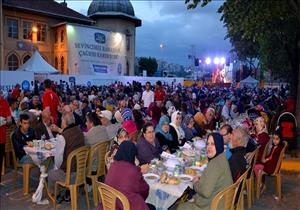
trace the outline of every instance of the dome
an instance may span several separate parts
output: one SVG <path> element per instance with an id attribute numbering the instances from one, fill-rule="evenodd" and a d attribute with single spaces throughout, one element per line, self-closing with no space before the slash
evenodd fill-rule
<path id="1" fill-rule="evenodd" d="M 135 16 L 133 7 L 130 1 L 128 0 L 93 0 L 88 9 L 88 15 L 89 17 L 97 15 L 106 14 L 122 14 L 134 17 Z"/>

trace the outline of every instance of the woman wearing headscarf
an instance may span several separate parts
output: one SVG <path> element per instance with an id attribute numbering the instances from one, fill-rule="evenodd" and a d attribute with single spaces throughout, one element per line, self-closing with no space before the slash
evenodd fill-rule
<path id="1" fill-rule="evenodd" d="M 182 126 L 183 124 L 183 129 L 185 133 L 186 140 L 188 141 L 192 141 L 192 138 L 198 135 L 197 131 L 194 127 L 195 122 L 192 115 L 191 114 L 187 114 L 184 118 L 183 121 Z"/>
<path id="2" fill-rule="evenodd" d="M 194 189 L 196 193 L 193 198 L 194 198 L 194 202 L 187 202 L 179 205 L 177 209 L 180 210 L 192 209 L 195 210 L 209 210 L 212 200 L 216 194 L 232 184 L 232 179 L 229 164 L 225 155 L 224 150 L 224 141 L 222 136 L 218 133 L 211 133 L 208 137 L 206 146 L 207 156 L 209 161 L 201 177 L 195 177 L 193 181 Z M 219 209 L 223 209 L 223 203 L 219 204 Z"/>
<path id="3" fill-rule="evenodd" d="M 169 149 L 170 152 L 173 153 L 178 149 L 178 145 L 173 140 L 173 138 L 169 131 L 170 129 L 169 123 L 170 123 L 168 116 L 164 115 L 160 118 L 158 125 L 156 127 L 155 131 L 155 135 L 159 142 L 161 147 L 165 150 Z"/>
<path id="4" fill-rule="evenodd" d="M 174 143 L 178 145 L 182 145 L 186 142 L 185 133 L 182 127 L 181 126 L 182 119 L 182 115 L 180 111 L 176 111 L 172 114 L 171 119 L 170 128 L 170 132 L 172 136 L 174 141 L 177 143 Z"/>
<path id="5" fill-rule="evenodd" d="M 261 145 L 261 146 L 259 149 L 257 158 L 257 162 L 260 163 L 263 157 L 263 154 L 269 141 L 270 141 L 270 138 L 268 133 L 266 124 L 264 120 L 265 119 L 261 117 L 257 117 L 254 122 L 255 128 L 255 134 L 257 143 Z"/>
<path id="6" fill-rule="evenodd" d="M 123 108 L 121 111 L 122 118 L 123 120 L 122 124 L 122 128 L 126 129 L 129 135 L 129 139 L 135 142 L 137 141 L 137 137 L 138 133 L 137 127 L 134 121 L 133 120 L 133 114 L 131 109 L 127 108 Z"/>
<path id="7" fill-rule="evenodd" d="M 142 175 L 140 168 L 135 165 L 135 158 L 137 154 L 137 149 L 134 143 L 130 141 L 125 141 L 121 143 L 119 148 L 114 158 L 114 161 L 108 171 L 107 175 L 105 179 L 105 184 L 110 186 L 124 194 L 129 201 L 131 210 L 148 210 L 149 208 L 145 202 L 146 198 L 148 197 L 149 191 L 149 185 L 145 181 Z M 116 210 L 120 210 L 123 209 L 122 205 L 118 200 L 117 202 Z M 100 209 L 103 209 L 102 205 L 100 203 Z M 122 174 L 120 177 L 120 171 Z"/>
<path id="8" fill-rule="evenodd" d="M 106 166 L 108 170 L 110 166 L 114 159 L 114 157 L 118 150 L 121 143 L 126 140 L 129 140 L 129 135 L 125 128 L 120 128 L 117 132 L 117 134 L 114 140 L 114 142 L 112 146 L 111 147 L 106 160 Z"/>

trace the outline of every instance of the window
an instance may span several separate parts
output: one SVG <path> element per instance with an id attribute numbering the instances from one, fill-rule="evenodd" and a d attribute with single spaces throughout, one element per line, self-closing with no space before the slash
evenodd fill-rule
<path id="1" fill-rule="evenodd" d="M 55 43 L 59 42 L 58 41 L 58 33 L 59 32 L 55 31 Z"/>
<path id="2" fill-rule="evenodd" d="M 61 33 L 61 42 L 64 42 L 64 30 L 62 30 Z"/>
<path id="3" fill-rule="evenodd" d="M 55 69 L 58 69 L 58 59 L 59 58 L 55 57 Z"/>
<path id="4" fill-rule="evenodd" d="M 61 72 L 64 72 L 64 57 L 62 55 L 61 60 Z"/>
<path id="5" fill-rule="evenodd" d="M 31 39 L 32 37 L 32 23 L 27 21 L 23 21 L 23 39 Z"/>
<path id="6" fill-rule="evenodd" d="M 18 39 L 18 20 L 8 18 L 7 20 L 8 36 L 8 37 Z"/>
<path id="7" fill-rule="evenodd" d="M 37 41 L 45 41 L 46 39 L 46 24 L 44 24 L 38 23 L 37 26 L 38 31 L 37 32 Z"/>
<path id="8" fill-rule="evenodd" d="M 126 48 L 128 52 L 130 49 L 130 39 L 129 35 L 126 35 Z"/>
<path id="9" fill-rule="evenodd" d="M 11 54 L 8 58 L 8 69 L 11 70 L 16 70 L 19 66 L 19 61 L 18 57 L 14 54 Z"/>
<path id="10" fill-rule="evenodd" d="M 31 57 L 30 55 L 26 55 L 23 59 L 23 64 L 27 62 Z"/>

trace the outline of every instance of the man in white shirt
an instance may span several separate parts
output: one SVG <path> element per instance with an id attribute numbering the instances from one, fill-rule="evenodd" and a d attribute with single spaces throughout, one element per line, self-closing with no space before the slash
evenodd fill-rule
<path id="1" fill-rule="evenodd" d="M 111 121 L 112 117 L 112 113 L 108 110 L 103 110 L 102 112 L 101 110 L 100 118 L 102 126 L 104 126 L 106 128 L 109 140 L 113 139 L 116 135 L 119 128 L 121 128 L 121 124 L 119 123 L 112 124 Z"/>
<path id="2" fill-rule="evenodd" d="M 232 121 L 231 110 L 231 101 L 230 99 L 226 99 L 225 105 L 223 106 L 222 110 L 222 114 L 221 114 L 224 119 L 228 122 Z"/>
<path id="3" fill-rule="evenodd" d="M 154 103 L 154 93 L 155 92 L 151 91 L 151 84 L 152 83 L 148 82 L 146 84 L 146 89 L 143 93 L 142 95 L 142 99 L 144 103 L 144 108 L 148 108 L 153 101 Z"/>

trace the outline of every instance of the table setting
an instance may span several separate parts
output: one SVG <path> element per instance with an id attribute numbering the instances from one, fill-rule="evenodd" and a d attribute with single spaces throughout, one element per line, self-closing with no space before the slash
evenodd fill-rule
<path id="1" fill-rule="evenodd" d="M 206 144 L 200 143 L 195 143 L 200 140 L 189 143 L 187 143 L 178 149 L 175 154 L 171 154 L 164 152 L 162 154 L 160 160 L 156 159 L 152 160 L 150 164 L 150 168 L 149 172 L 143 175 L 145 180 L 150 186 L 149 195 L 146 202 L 155 205 L 156 209 L 163 210 L 167 209 L 180 198 L 188 187 L 193 188 L 193 178 L 197 176 L 201 176 L 207 164 L 207 160 L 205 152 L 205 146 L 203 149 L 202 146 Z"/>
<path id="2" fill-rule="evenodd" d="M 56 147 L 56 138 L 52 138 L 48 140 L 34 140 L 24 147 L 24 151 L 30 156 L 36 166 L 37 165 L 40 169 L 40 181 L 38 187 L 35 192 L 32 196 L 32 202 L 43 205 L 46 205 L 50 202 L 46 199 L 42 200 L 42 195 L 46 178 L 48 176 L 47 171 L 47 167 L 45 166 L 49 163 L 47 161 L 49 157 L 53 157 L 55 155 Z"/>

